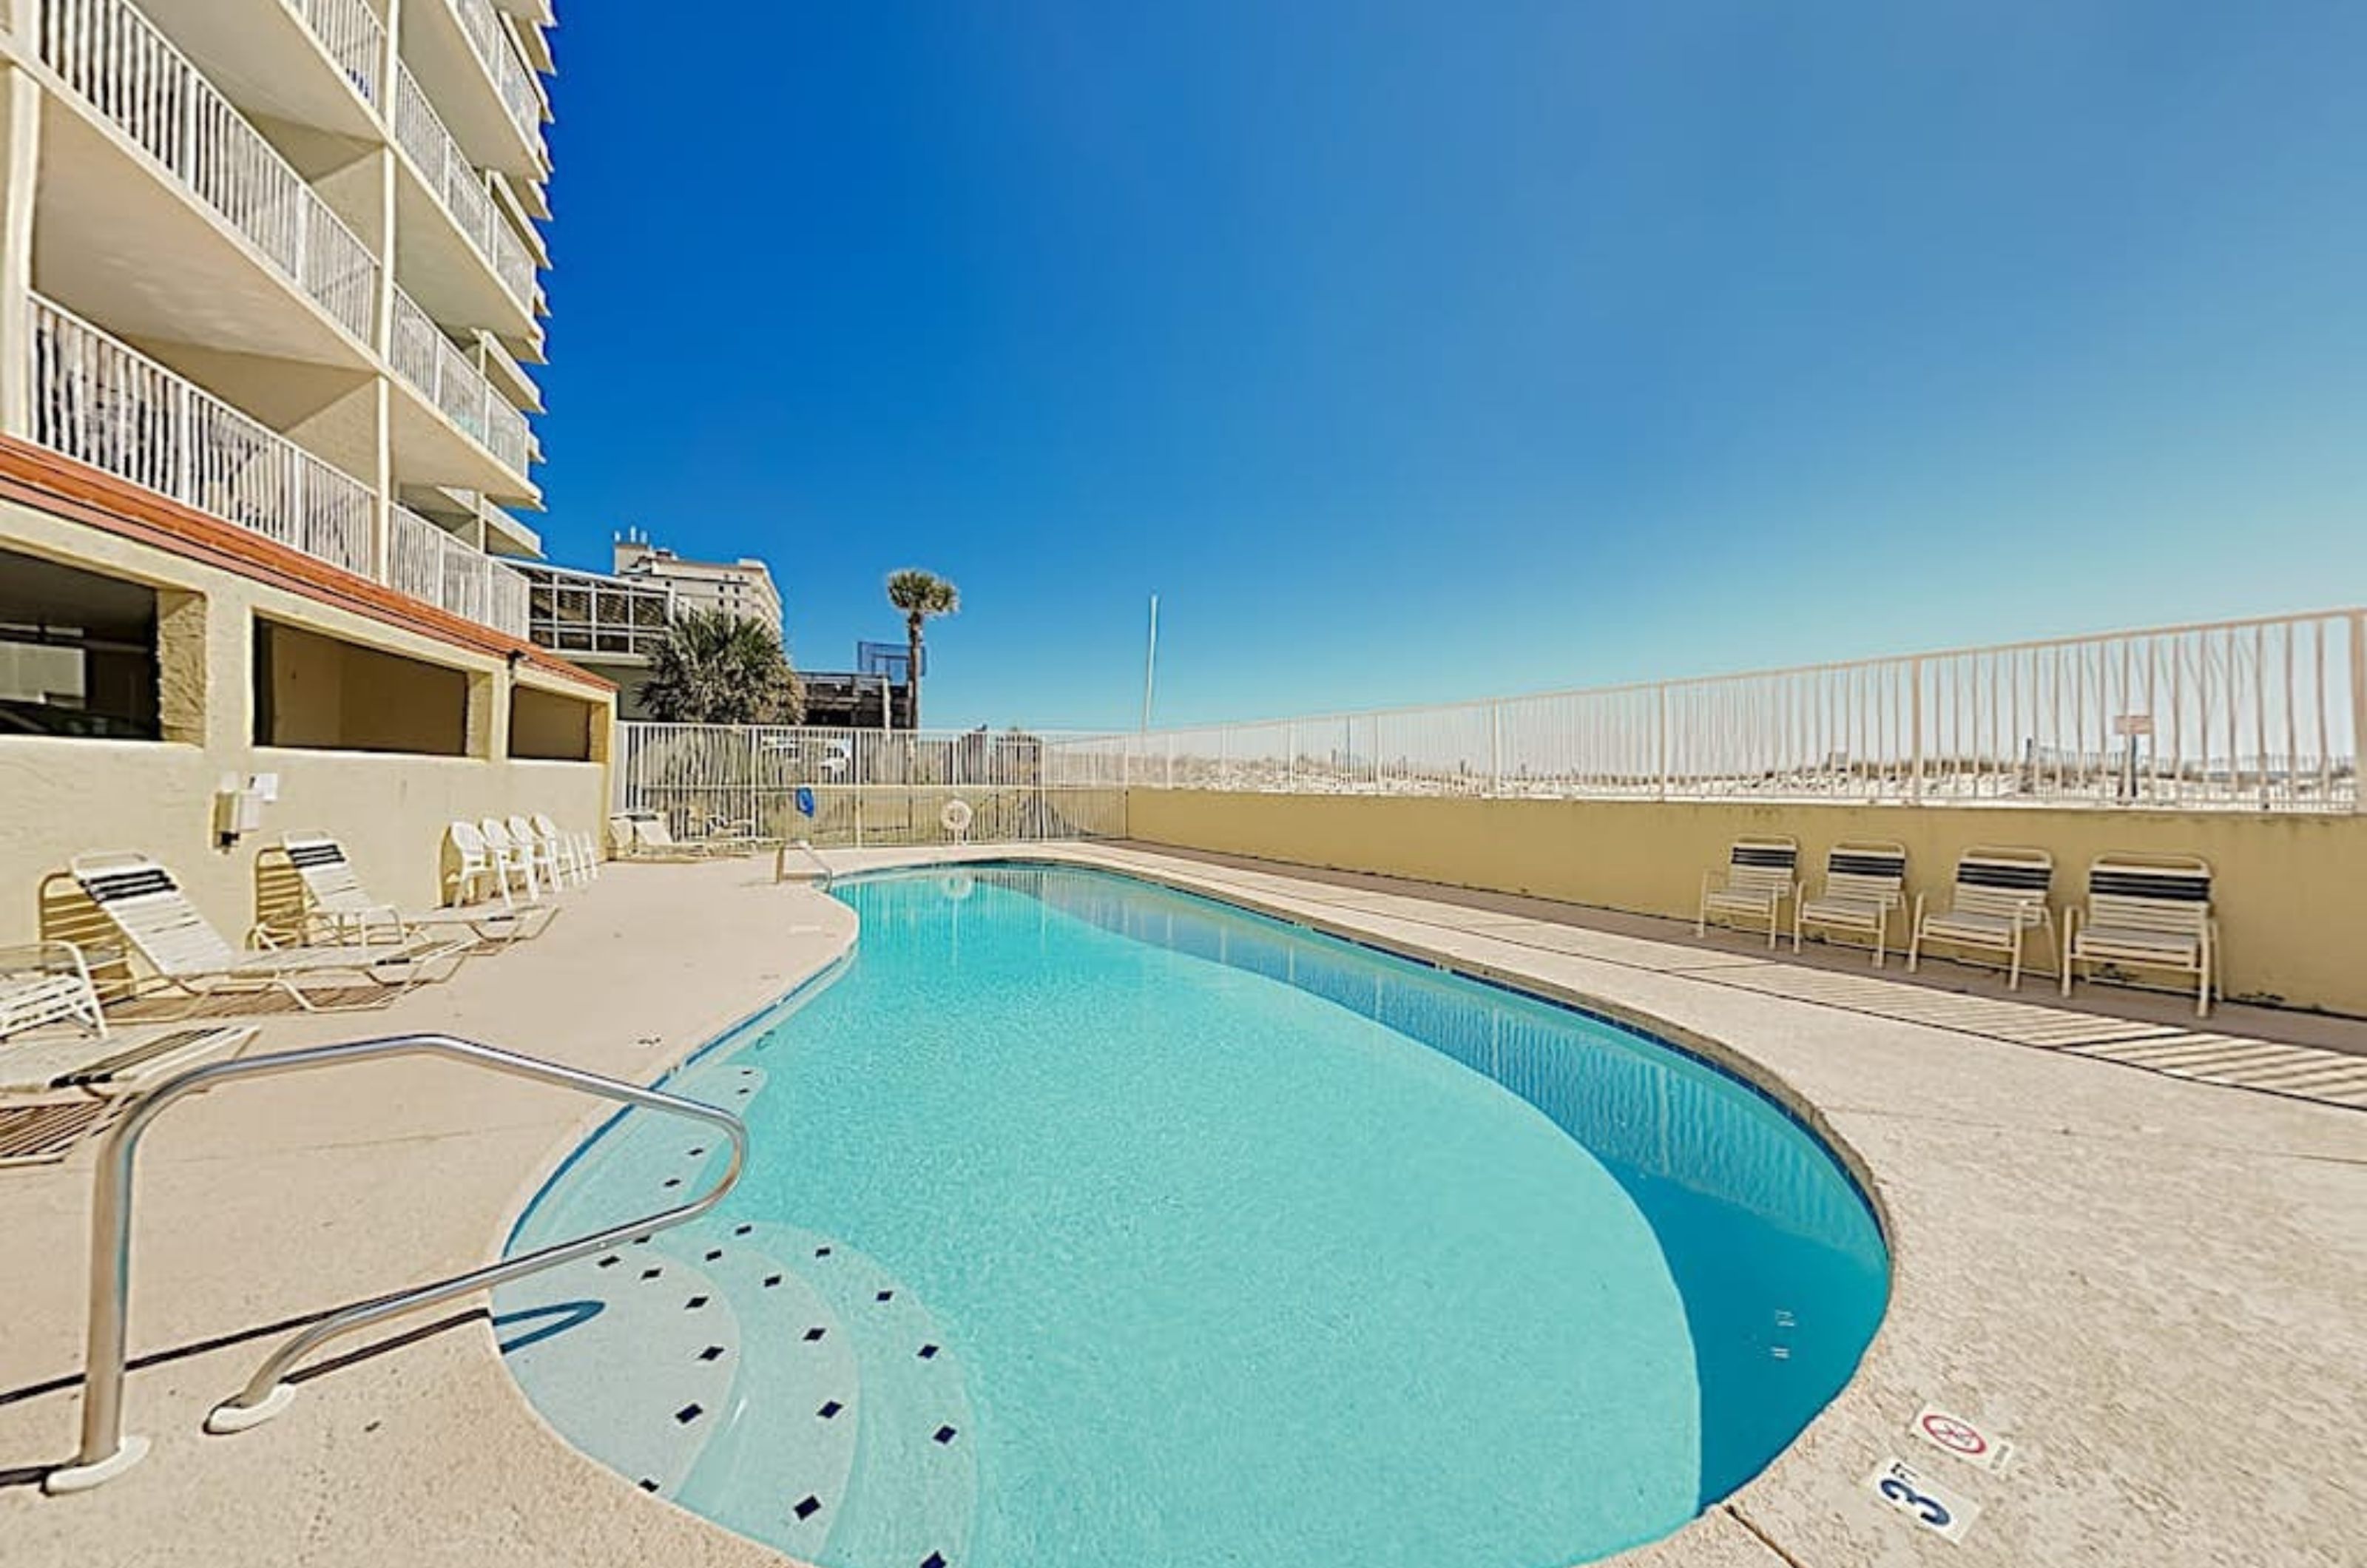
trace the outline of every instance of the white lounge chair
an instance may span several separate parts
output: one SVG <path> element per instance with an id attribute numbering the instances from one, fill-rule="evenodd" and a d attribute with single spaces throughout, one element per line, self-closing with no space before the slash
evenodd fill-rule
<path id="1" fill-rule="evenodd" d="M 1795 954 L 1801 952 L 1804 932 L 1809 929 L 1853 933 L 1865 938 L 1872 945 L 1874 967 L 1881 967 L 1886 955 L 1888 931 L 1893 914 L 1904 910 L 1907 850 L 1894 841 L 1844 840 L 1829 851 L 1823 885 L 1812 895 L 1805 892 L 1795 907 L 1793 942 Z"/>
<path id="2" fill-rule="evenodd" d="M 101 1039 L 107 1034 L 107 1022 L 81 950 L 71 942 L 49 942 L 0 950 L 0 1039 L 51 1022 L 71 1021 L 82 1023 Z"/>
<path id="3" fill-rule="evenodd" d="M 1696 924 L 1696 936 L 1704 936 L 1711 919 L 1721 918 L 1737 925 L 1764 923 L 1770 952 L 1776 947 L 1783 907 L 1796 895 L 1797 842 L 1789 837 L 1753 837 L 1736 840 L 1731 847 L 1726 870 L 1704 872 Z"/>
<path id="4" fill-rule="evenodd" d="M 2086 908 L 2069 908 L 2065 920 L 2060 988 L 2067 998 L 2071 992 L 2078 965 L 2116 965 L 2174 971 L 2195 976 L 2198 1017 L 2208 1016 L 2217 981 L 2218 928 L 2212 912 L 2212 873 L 2207 862 L 2190 856 L 2106 856 L 2090 863 Z"/>
<path id="5" fill-rule="evenodd" d="M 188 899 L 165 868 L 145 856 L 131 852 L 79 856 L 69 864 L 74 878 L 150 971 L 134 987 L 175 993 L 195 1003 L 238 993 L 280 993 L 308 1010 L 345 1010 L 352 1006 L 324 1003 L 320 994 L 371 987 L 376 992 L 366 1005 L 382 1005 L 427 980 L 445 978 L 464 960 L 469 945 L 458 942 L 407 943 L 401 947 L 302 947 L 241 951 L 226 942 Z"/>
<path id="6" fill-rule="evenodd" d="M 60 1004 L 0 1012 L 0 1168 L 58 1161 L 110 1121 L 113 1100 L 162 1075 L 211 1057 L 233 1055 L 255 1038 L 253 1026 L 202 1026 L 140 1031 L 109 1038 L 100 1000 L 78 947 L 55 941 L 12 953 L 38 954 L 40 973 L 71 990 Z"/>
<path id="7" fill-rule="evenodd" d="M 621 846 L 629 845 L 629 858 L 694 860 L 747 855 L 759 846 L 757 840 L 677 840 L 672 834 L 670 824 L 663 814 L 651 811 L 619 813 L 611 818 L 611 830 Z"/>
<path id="8" fill-rule="evenodd" d="M 290 832 L 282 838 L 281 850 L 297 874 L 306 899 L 299 936 L 307 942 L 397 946 L 423 942 L 438 931 L 474 945 L 504 945 L 547 928 L 558 907 L 547 904 L 504 904 L 408 912 L 368 894 L 338 840 L 323 831 Z"/>
<path id="9" fill-rule="evenodd" d="M 2053 918 L 2048 902 L 2053 866 L 2048 852 L 2028 849 L 1976 847 L 1960 856 L 1945 908 L 1927 907 L 1928 895 L 1917 897 L 1908 951 L 1908 972 L 1917 972 L 1923 948 L 1932 941 L 1955 948 L 1998 953 L 2007 959 L 2010 987 L 2018 990 L 2029 933 L 2046 931 L 2051 947 Z"/>

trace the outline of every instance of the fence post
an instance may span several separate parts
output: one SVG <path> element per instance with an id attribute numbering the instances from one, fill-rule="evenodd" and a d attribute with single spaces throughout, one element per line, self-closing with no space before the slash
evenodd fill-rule
<path id="1" fill-rule="evenodd" d="M 1501 701 L 1491 701 L 1488 705 L 1489 758 L 1489 794 L 1491 797 L 1502 795 L 1501 715 Z"/>
<path id="2" fill-rule="evenodd" d="M 2367 780 L 2361 780 L 2362 766 L 2367 766 L 2367 611 L 2354 611 L 2349 615 L 2350 705 L 2352 723 L 2351 740 L 2352 811 L 2367 814 Z"/>
<path id="3" fill-rule="evenodd" d="M 1909 716 L 1911 772 L 1910 776 L 1910 802 L 1920 805 L 1923 799 L 1925 778 L 1925 755 L 1923 739 L 1923 660 L 1920 656 L 1909 660 L 1910 688 Z"/>
<path id="4" fill-rule="evenodd" d="M 1668 799 L 1670 784 L 1668 753 L 1669 733 L 1668 688 L 1664 682 L 1656 686 L 1656 749 L 1657 798 L 1664 802 Z"/>

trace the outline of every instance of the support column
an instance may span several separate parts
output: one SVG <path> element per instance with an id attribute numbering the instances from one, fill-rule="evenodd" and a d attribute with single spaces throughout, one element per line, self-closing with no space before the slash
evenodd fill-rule
<path id="1" fill-rule="evenodd" d="M 396 101 L 402 0 L 386 0 L 384 45 L 379 64 L 381 143 L 375 156 L 379 167 L 379 283 L 371 344 L 379 362 L 376 378 L 376 468 L 371 477 L 374 491 L 373 576 L 391 585 L 393 516 L 396 485 L 391 447 L 391 353 L 395 288 L 398 158 L 392 141 L 393 106 Z"/>
<path id="2" fill-rule="evenodd" d="M 31 264 L 40 118 L 40 89 L 28 73 L 11 63 L 0 62 L 0 433 L 27 438 L 33 434 Z"/>

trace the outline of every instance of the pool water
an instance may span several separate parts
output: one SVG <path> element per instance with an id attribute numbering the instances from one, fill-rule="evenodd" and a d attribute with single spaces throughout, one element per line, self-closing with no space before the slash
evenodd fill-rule
<path id="1" fill-rule="evenodd" d="M 558 1430 L 645 1488 L 824 1568 L 1105 1568 L 1109 1563 L 1314 1563 L 1531 1568 L 1591 1560 L 1669 1532 L 1763 1467 L 1849 1378 L 1885 1307 L 1887 1258 L 1866 1204 L 1827 1150 L 1768 1099 L 1693 1059 L 1612 1023 L 1138 880 L 1083 869 L 1013 864 L 842 880 L 862 931 L 850 962 L 693 1061 L 668 1087 L 744 1112 L 755 1151 L 739 1188 L 698 1223 L 503 1290 L 495 1305 L 512 1370 Z M 719 1161 L 706 1132 L 637 1111 L 611 1124 L 539 1197 L 515 1238 L 519 1249 L 676 1201 Z"/>

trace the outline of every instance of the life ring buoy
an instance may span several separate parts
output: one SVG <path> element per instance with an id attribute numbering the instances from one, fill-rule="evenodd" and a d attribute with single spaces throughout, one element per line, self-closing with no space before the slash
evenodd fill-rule
<path id="1" fill-rule="evenodd" d="M 957 839 L 964 838 L 974 821 L 974 813 L 968 802 L 957 796 L 946 801 L 940 812 L 940 822 L 944 829 Z"/>

